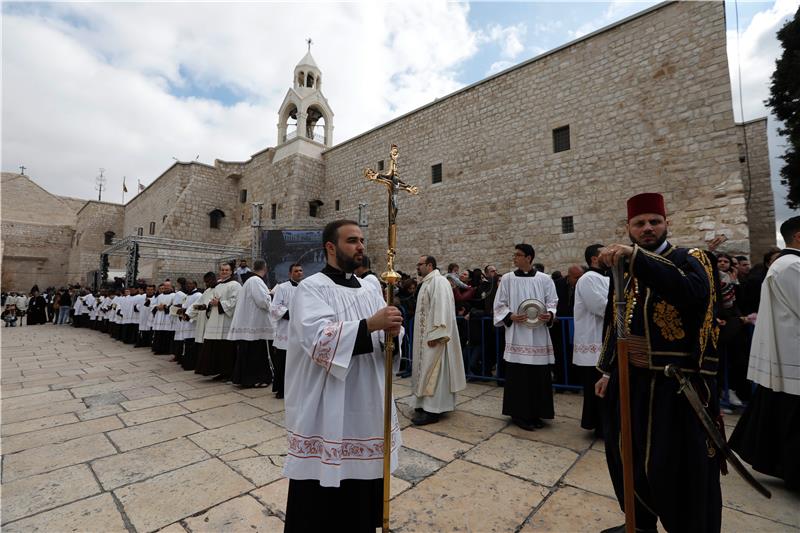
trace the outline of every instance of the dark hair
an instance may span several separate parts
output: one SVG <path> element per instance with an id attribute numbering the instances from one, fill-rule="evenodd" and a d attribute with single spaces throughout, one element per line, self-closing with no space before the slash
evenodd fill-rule
<path id="1" fill-rule="evenodd" d="M 530 257 L 531 261 L 535 258 L 535 252 L 534 248 L 530 245 L 525 243 L 518 243 L 520 244 L 515 244 L 514 248 L 521 251 L 526 257 Z"/>
<path id="2" fill-rule="evenodd" d="M 780 249 L 776 247 L 772 247 L 767 250 L 767 251 L 763 256 L 763 264 L 766 265 L 768 264 L 770 259 L 774 254 L 779 253 L 780 253 Z"/>
<path id="3" fill-rule="evenodd" d="M 371 268 L 371 261 L 367 255 L 363 255 L 362 261 L 361 263 L 361 267 L 369 269 Z"/>
<path id="4" fill-rule="evenodd" d="M 188 284 L 191 284 L 195 286 L 196 288 L 197 284 L 196 281 L 193 279 L 189 279 L 185 282 Z"/>
<path id="5" fill-rule="evenodd" d="M 338 231 L 342 226 L 351 225 L 359 226 L 357 222 L 349 219 L 340 219 L 328 223 L 323 230 L 322 235 L 322 243 L 324 248 L 326 243 L 330 242 L 336 245 L 338 241 Z"/>
<path id="6" fill-rule="evenodd" d="M 204 281 L 209 279 L 216 280 L 216 275 L 214 272 L 208 271 L 209 272 L 205 273 L 203 277 Z"/>
<path id="7" fill-rule="evenodd" d="M 254 271 L 258 271 L 266 268 L 267 264 L 265 260 L 263 259 L 256 259 L 253 264 L 253 269 Z"/>
<path id="8" fill-rule="evenodd" d="M 739 261 L 748 261 L 749 263 L 749 259 L 747 256 L 743 255 L 735 256 L 735 258 Z"/>
<path id="9" fill-rule="evenodd" d="M 182 286 L 186 283 L 186 279 L 184 277 L 180 277 L 176 279 L 177 283 L 181 285 Z"/>
<path id="10" fill-rule="evenodd" d="M 544 273 L 545 269 L 545 267 L 543 263 L 534 263 L 533 265 L 536 270 L 540 272 Z"/>
<path id="11" fill-rule="evenodd" d="M 599 250 L 605 246 L 598 243 L 597 244 L 593 244 L 589 246 L 585 249 L 584 256 L 587 265 L 591 267 L 591 259 L 599 255 Z"/>
<path id="12" fill-rule="evenodd" d="M 302 268 L 302 265 L 299 263 L 292 263 L 289 267 L 288 271 L 291 273 L 295 267 L 299 267 Z"/>
<path id="13" fill-rule="evenodd" d="M 432 268 L 435 269 L 437 268 L 437 262 L 435 258 L 435 257 L 429 255 L 423 256 L 421 256 L 425 258 L 425 263 L 427 264 L 431 264 Z"/>
<path id="14" fill-rule="evenodd" d="M 563 278 L 563 276 L 561 272 L 557 270 L 552 272 L 551 277 L 554 281 L 559 279 Z"/>
<path id="15" fill-rule="evenodd" d="M 787 246 L 792 242 L 795 233 L 800 232 L 800 216 L 797 216 L 790 218 L 783 222 L 780 227 L 780 232 Z"/>
<path id="16" fill-rule="evenodd" d="M 448 263 L 447 269 L 448 273 L 453 272 L 454 270 L 459 268 L 459 265 L 456 263 L 450 263 L 449 265 Z"/>

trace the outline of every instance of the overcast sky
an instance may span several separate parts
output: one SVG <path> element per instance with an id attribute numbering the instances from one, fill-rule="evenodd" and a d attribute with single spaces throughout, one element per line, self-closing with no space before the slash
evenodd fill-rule
<path id="1" fill-rule="evenodd" d="M 277 109 L 291 83 L 293 68 L 306 51 L 305 37 L 313 38 L 312 52 L 323 73 L 323 90 L 334 111 L 334 143 L 342 141 L 473 82 L 647 8 L 658 2 L 494 2 L 448 3 L 434 0 L 396 4 L 380 3 L 36 3 L 2 2 L 2 170 L 18 172 L 21 164 L 35 181 L 54 193 L 83 198 L 96 197 L 95 178 L 102 166 L 109 181 L 105 200 L 121 201 L 122 176 L 126 176 L 130 200 L 138 182 L 149 184 L 174 162 L 172 158 L 213 163 L 214 159 L 242 160 L 276 142 Z M 737 71 L 741 57 L 744 120 L 765 116 L 769 78 L 781 49 L 774 33 L 797 11 L 800 0 L 739 1 L 739 37 L 736 33 L 736 3 L 727 2 L 728 47 L 736 120 L 740 120 Z M 770 149 L 778 221 L 791 216 L 777 178 L 783 146 L 770 119 Z"/>

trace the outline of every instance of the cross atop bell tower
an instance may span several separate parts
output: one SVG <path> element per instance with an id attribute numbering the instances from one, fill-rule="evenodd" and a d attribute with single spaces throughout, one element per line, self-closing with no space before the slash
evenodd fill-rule
<path id="1" fill-rule="evenodd" d="M 299 152 L 312 157 L 319 157 L 324 148 L 332 146 L 333 113 L 321 90 L 322 86 L 322 74 L 311 53 L 312 38 L 306 39 L 307 52 L 295 67 L 292 86 L 288 91 L 280 108 L 279 115 L 277 145 L 279 154 L 283 157 L 292 153 Z M 283 146 L 299 142 L 297 149 L 285 150 Z"/>

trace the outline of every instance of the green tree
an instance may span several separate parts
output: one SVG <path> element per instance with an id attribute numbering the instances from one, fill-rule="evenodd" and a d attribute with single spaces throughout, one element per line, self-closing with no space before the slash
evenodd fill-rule
<path id="1" fill-rule="evenodd" d="M 786 201 L 788 206 L 793 209 L 800 208 L 800 8 L 793 18 L 782 27 L 777 34 L 783 48 L 783 53 L 776 63 L 776 68 L 771 78 L 770 97 L 766 102 L 783 125 L 778 131 L 788 139 L 787 151 L 782 157 L 785 163 L 780 172 L 781 182 L 788 190 Z"/>

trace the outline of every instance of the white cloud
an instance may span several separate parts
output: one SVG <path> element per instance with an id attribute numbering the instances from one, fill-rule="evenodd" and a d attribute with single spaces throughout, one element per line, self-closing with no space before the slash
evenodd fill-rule
<path id="1" fill-rule="evenodd" d="M 740 28 L 738 39 L 735 30 L 728 30 L 727 35 L 727 47 L 730 75 L 732 82 L 733 110 L 736 121 L 756 119 L 768 115 L 768 137 L 776 219 L 778 226 L 784 220 L 797 214 L 785 205 L 786 188 L 780 184 L 779 172 L 784 163 L 780 158 L 785 149 L 786 141 L 777 134 L 777 122 L 770 113 L 764 102 L 769 96 L 770 79 L 775 67 L 775 60 L 782 54 L 782 48 L 776 36 L 777 31 L 794 15 L 800 5 L 800 0 L 776 0 L 771 7 L 754 15 L 746 28 Z M 739 70 L 742 74 L 741 83 L 743 97 L 740 101 L 739 82 Z"/>
<path id="2" fill-rule="evenodd" d="M 514 59 L 525 50 L 525 46 L 523 43 L 527 29 L 524 23 L 504 27 L 499 25 L 493 25 L 488 28 L 485 35 L 484 40 L 490 42 L 496 42 L 500 47 L 502 57 L 509 59 Z"/>
<path id="3" fill-rule="evenodd" d="M 242 160 L 275 142 L 278 105 L 291 84 L 294 65 L 305 54 L 304 38 L 309 34 L 315 41 L 312 52 L 323 73 L 323 90 L 335 111 L 335 141 L 340 141 L 460 88 L 460 67 L 479 50 L 479 33 L 468 25 L 468 6 L 437 1 L 392 5 L 380 3 L 290 4 L 245 4 L 165 3 L 5 5 L 3 16 L 2 168 L 11 170 L 23 163 L 38 182 L 56 193 L 91 198 L 98 167 L 108 168 L 109 194 L 103 198 L 119 201 L 123 174 L 130 188 L 137 178 L 148 184 L 172 163 L 172 157 L 211 163 L 213 159 Z M 230 106 L 206 96 L 221 88 L 238 99 Z M 505 51 L 515 53 L 514 32 L 502 32 Z M 185 98 L 174 94 L 195 94 Z"/>

